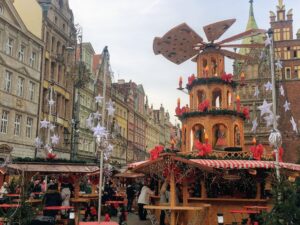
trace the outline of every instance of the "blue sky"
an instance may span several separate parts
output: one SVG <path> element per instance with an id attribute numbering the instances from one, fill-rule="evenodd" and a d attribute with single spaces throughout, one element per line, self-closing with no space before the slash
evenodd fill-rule
<path id="1" fill-rule="evenodd" d="M 154 105 L 157 109 L 162 103 L 171 114 L 173 123 L 177 98 L 180 97 L 183 103 L 188 103 L 188 96 L 176 90 L 178 83 L 179 76 L 182 76 L 185 84 L 189 75 L 196 72 L 196 64 L 190 61 L 188 61 L 180 65 L 175 65 L 160 55 L 158 56 L 154 55 L 152 48 L 153 39 L 156 36 L 162 37 L 167 31 L 181 23 L 185 22 L 203 37 L 205 38 L 202 27 L 211 23 L 226 19 L 237 18 L 236 22 L 221 38 L 227 37 L 245 30 L 249 13 L 249 0 L 84 0 L 69 0 L 75 17 L 75 22 L 80 24 L 83 28 L 83 38 L 85 42 L 91 42 L 96 52 L 101 53 L 104 46 L 108 46 L 111 58 L 112 70 L 114 71 L 115 81 L 119 79 L 132 80 L 139 84 L 143 84 L 146 93 L 149 99 L 149 103 Z M 259 27 L 265 29 L 269 29 L 269 10 L 276 11 L 276 6 L 279 0 L 254 0 L 254 11 L 256 20 Z M 294 19 L 294 35 L 300 27 L 300 0 L 283 0 L 287 11 L 293 7 Z M 232 62 L 228 60 L 227 67 L 230 71 Z"/>

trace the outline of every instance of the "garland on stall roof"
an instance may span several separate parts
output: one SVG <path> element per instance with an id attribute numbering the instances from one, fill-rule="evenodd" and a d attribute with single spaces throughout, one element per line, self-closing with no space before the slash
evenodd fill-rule
<path id="1" fill-rule="evenodd" d="M 219 77 L 212 77 L 208 78 L 196 78 L 190 83 L 192 84 L 187 84 L 186 87 L 189 91 L 195 86 L 198 85 L 218 84 L 224 84 L 229 85 L 233 88 L 235 89 L 238 85 L 238 83 L 234 81 L 232 81 L 228 82 L 228 81 L 223 79 Z"/>
<path id="2" fill-rule="evenodd" d="M 181 115 L 176 115 L 180 118 L 178 119 L 185 119 L 191 117 L 203 116 L 212 115 L 226 115 L 237 116 L 241 117 L 244 120 L 246 120 L 246 117 L 244 113 L 241 113 L 233 110 L 221 109 L 211 109 L 213 110 L 203 111 L 205 112 L 196 111 L 190 112 L 186 112 Z"/>

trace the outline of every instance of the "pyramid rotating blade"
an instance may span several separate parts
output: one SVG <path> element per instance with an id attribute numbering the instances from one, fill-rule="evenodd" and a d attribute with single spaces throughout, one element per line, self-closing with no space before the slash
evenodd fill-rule
<path id="1" fill-rule="evenodd" d="M 162 38 L 156 37 L 153 42 L 153 50 L 155 54 L 162 54 L 166 58 L 172 62 L 176 64 L 180 64 L 199 53 L 199 50 L 195 49 L 195 46 L 200 43 L 203 43 L 203 39 L 193 30 L 187 24 L 183 23 L 175 27 L 166 33 Z"/>
<path id="2" fill-rule="evenodd" d="M 249 37 L 256 36 L 256 35 L 265 34 L 266 32 L 266 30 L 262 29 L 250 29 L 250 30 L 243 32 L 239 34 L 235 35 L 217 43 L 216 44 L 220 45 L 226 43 L 242 39 Z"/>
<path id="3" fill-rule="evenodd" d="M 208 25 L 203 27 L 205 33 L 208 41 L 210 42 L 218 39 L 231 27 L 234 22 L 235 24 L 236 19 L 230 19 L 226 20 L 218 22 L 211 24 Z"/>
<path id="4" fill-rule="evenodd" d="M 220 45 L 220 47 L 231 48 L 264 48 L 265 46 L 265 44 L 261 44 L 257 43 L 258 44 L 252 43 L 254 44 L 224 44 Z"/>
<path id="5" fill-rule="evenodd" d="M 252 58 L 249 56 L 243 55 L 233 52 L 226 50 L 222 49 L 218 51 L 220 52 L 220 53 L 225 56 L 231 59 L 242 60 L 248 60 Z"/>

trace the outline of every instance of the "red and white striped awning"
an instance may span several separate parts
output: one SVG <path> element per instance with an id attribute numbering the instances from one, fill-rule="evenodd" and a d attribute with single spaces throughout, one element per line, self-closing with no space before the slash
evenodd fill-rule
<path id="1" fill-rule="evenodd" d="M 246 169 L 253 168 L 253 169 L 257 168 L 261 168 L 270 169 L 275 168 L 275 162 L 273 161 L 265 161 L 245 160 L 217 160 L 197 159 L 189 159 L 192 161 L 200 165 L 210 167 L 216 168 L 233 169 Z M 300 165 L 296 164 L 280 162 L 279 164 L 281 169 L 282 168 L 296 171 L 300 171 Z"/>
<path id="2" fill-rule="evenodd" d="M 271 169 L 275 168 L 275 162 L 273 161 L 267 161 L 245 160 L 220 160 L 200 159 L 192 159 L 188 160 L 199 165 L 200 166 L 215 168 L 232 169 L 254 169 L 258 168 Z M 300 165 L 296 164 L 280 162 L 279 164 L 281 169 L 282 168 L 295 171 L 300 171 Z M 128 168 L 133 169 L 148 162 L 149 162 L 149 160 L 145 160 L 147 161 L 143 161 L 134 163 L 128 165 Z"/>

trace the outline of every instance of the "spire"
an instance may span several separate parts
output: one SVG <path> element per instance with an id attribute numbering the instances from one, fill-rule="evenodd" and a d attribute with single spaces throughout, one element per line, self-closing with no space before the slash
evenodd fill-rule
<path id="1" fill-rule="evenodd" d="M 280 10 L 284 10 L 285 9 L 285 5 L 283 4 L 283 0 L 278 0 L 278 4 L 277 9 Z"/>
<path id="2" fill-rule="evenodd" d="M 252 29 L 257 29 L 258 27 L 255 19 L 254 12 L 253 4 L 253 0 L 249 0 L 250 6 L 249 12 L 249 16 L 247 24 L 246 31 Z M 258 36 L 250 37 L 243 39 L 242 44 L 260 43 L 264 43 L 263 38 L 263 36 L 259 35 Z M 239 52 L 241 54 L 245 54 L 249 52 L 249 49 L 241 48 Z"/>

